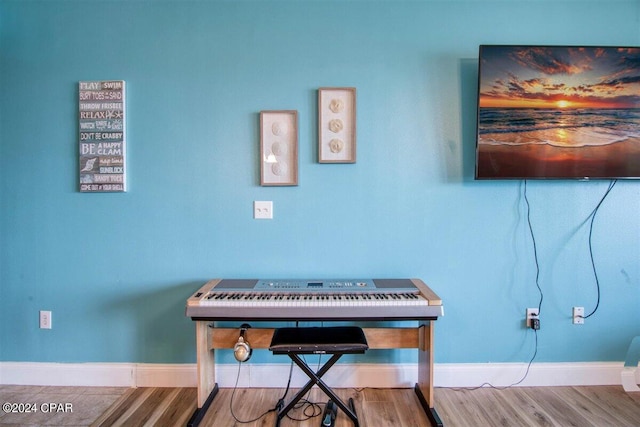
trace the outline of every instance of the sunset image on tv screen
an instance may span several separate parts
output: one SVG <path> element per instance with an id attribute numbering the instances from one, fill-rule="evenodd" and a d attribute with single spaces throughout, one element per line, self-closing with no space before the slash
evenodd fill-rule
<path id="1" fill-rule="evenodd" d="M 640 178 L 640 47 L 495 46 L 480 46 L 476 178 L 481 179 L 583 179 Z"/>

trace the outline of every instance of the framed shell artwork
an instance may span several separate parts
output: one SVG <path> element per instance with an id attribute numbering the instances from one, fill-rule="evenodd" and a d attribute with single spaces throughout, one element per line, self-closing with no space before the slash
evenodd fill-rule
<path id="1" fill-rule="evenodd" d="M 260 111 L 260 136 L 261 176 L 260 185 L 265 186 L 293 186 L 298 185 L 298 113 L 294 110 Z"/>
<path id="2" fill-rule="evenodd" d="M 343 88 L 318 88 L 318 162 L 323 163 L 356 163 L 356 89 L 351 87 Z"/>

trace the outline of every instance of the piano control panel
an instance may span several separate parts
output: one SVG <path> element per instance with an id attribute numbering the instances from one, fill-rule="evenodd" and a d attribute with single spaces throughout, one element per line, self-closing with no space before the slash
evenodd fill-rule
<path id="1" fill-rule="evenodd" d="M 348 279 L 344 280 L 334 279 L 323 279 L 319 280 L 299 279 L 223 279 L 210 291 L 215 292 L 299 292 L 303 293 L 326 292 L 332 293 L 339 292 L 355 293 L 362 292 L 417 292 L 416 288 L 411 282 L 400 279 Z"/>
<path id="2" fill-rule="evenodd" d="M 377 289 L 372 279 L 366 280 L 258 280 L 254 288 L 255 290 L 284 291 L 294 290 L 296 291 L 305 290 L 315 292 L 325 291 L 332 292 L 344 290 L 345 291 L 363 291 Z"/>

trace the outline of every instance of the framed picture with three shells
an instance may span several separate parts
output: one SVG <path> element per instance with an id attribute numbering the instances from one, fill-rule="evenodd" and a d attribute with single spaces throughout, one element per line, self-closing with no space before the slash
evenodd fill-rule
<path id="1" fill-rule="evenodd" d="M 356 89 L 352 87 L 318 88 L 318 162 L 323 163 L 356 163 Z"/>
<path id="2" fill-rule="evenodd" d="M 260 182 L 262 186 L 293 186 L 298 185 L 298 112 L 293 110 L 260 111 L 260 145 L 261 167 L 261 178 Z"/>

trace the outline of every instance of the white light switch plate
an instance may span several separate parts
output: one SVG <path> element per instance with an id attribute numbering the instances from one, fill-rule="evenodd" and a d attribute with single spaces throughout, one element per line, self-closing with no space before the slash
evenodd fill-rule
<path id="1" fill-rule="evenodd" d="M 273 201 L 254 201 L 254 219 L 273 219 Z"/>

